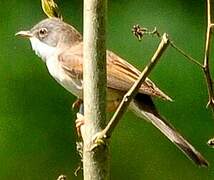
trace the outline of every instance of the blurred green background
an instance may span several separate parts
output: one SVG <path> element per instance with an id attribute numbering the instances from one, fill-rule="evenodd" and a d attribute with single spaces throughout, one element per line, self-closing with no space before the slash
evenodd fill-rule
<path id="1" fill-rule="evenodd" d="M 46 18 L 40 7 L 40 0 L 34 1 L 24 0 L 20 1 L 10 0 L 0 0 L 0 7 L 0 121 L 0 180 L 54 180 L 61 174 L 66 174 L 69 179 L 82 179 L 81 173 L 79 177 L 74 177 L 74 171 L 80 161 L 75 149 L 76 135 L 74 126 L 75 112 L 70 110 L 74 96 L 70 94 L 55 82 L 48 74 L 45 66 L 32 50 L 28 41 L 17 38 L 14 35 L 17 31 L 30 28 L 39 21 Z M 190 161 L 156 129 L 149 124 L 139 119 L 132 113 L 128 112 L 120 123 L 112 137 L 111 150 L 112 155 L 111 162 L 111 179 L 118 180 L 141 180 L 146 179 L 150 180 L 160 179 L 167 180 L 190 179 L 199 180 L 214 179 L 214 150 L 207 147 L 206 143 L 208 139 L 214 135 L 214 121 L 210 111 L 205 108 L 207 101 L 207 90 L 201 70 L 171 48 L 169 48 L 150 76 L 158 86 L 170 95 L 175 101 L 171 103 L 156 100 L 157 105 L 161 112 L 183 135 L 189 139 L 192 143 L 210 162 L 210 168 L 198 168 Z M 108 13 L 108 48 L 119 54 L 141 69 L 148 61 L 155 49 L 158 42 L 156 38 L 146 37 L 139 43 L 131 33 L 131 28 L 135 23 L 152 29 L 155 25 L 161 32 L 167 32 L 176 44 L 184 49 L 195 58 L 201 61 L 203 57 L 205 26 L 206 26 L 205 1 L 201 0 L 131 0 L 109 0 Z M 82 31 L 82 1 L 76 0 L 57 0 L 58 4 L 62 12 L 65 21 L 75 25 L 78 30 Z"/>

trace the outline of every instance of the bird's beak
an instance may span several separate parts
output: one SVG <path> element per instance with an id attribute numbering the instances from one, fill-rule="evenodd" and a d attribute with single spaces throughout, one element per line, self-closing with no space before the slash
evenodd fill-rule
<path id="1" fill-rule="evenodd" d="M 15 36 L 26 37 L 24 38 L 29 38 L 33 37 L 33 34 L 29 31 L 20 31 L 16 33 Z"/>

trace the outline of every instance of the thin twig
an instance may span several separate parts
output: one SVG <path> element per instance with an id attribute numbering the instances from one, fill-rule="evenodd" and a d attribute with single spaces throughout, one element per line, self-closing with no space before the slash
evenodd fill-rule
<path id="1" fill-rule="evenodd" d="M 161 41 L 156 51 L 150 61 L 150 62 L 144 69 L 137 80 L 135 82 L 128 92 L 127 92 L 123 98 L 123 99 L 113 116 L 105 128 L 105 129 L 98 133 L 95 138 L 95 148 L 97 143 L 98 142 L 99 142 L 98 145 L 103 140 L 106 138 L 110 137 L 113 131 L 119 122 L 122 116 L 126 110 L 132 99 L 135 96 L 142 84 L 148 76 L 157 63 L 161 56 L 168 46 L 169 44 L 169 40 L 166 33 L 164 33 L 162 37 Z"/>
<path id="2" fill-rule="evenodd" d="M 161 36 L 162 38 L 161 33 L 159 33 L 156 27 L 151 31 L 150 32 L 147 28 L 141 27 L 141 26 L 137 24 L 138 25 L 134 25 L 132 29 L 133 34 L 137 37 L 139 41 L 141 41 L 144 35 L 156 35 L 160 40 Z M 172 48 L 173 48 L 185 57 L 191 62 L 195 64 L 202 69 L 204 68 L 202 64 L 200 63 L 195 59 L 189 55 L 183 50 L 176 45 L 173 41 L 168 38 L 169 40 L 169 42 Z"/>
<path id="3" fill-rule="evenodd" d="M 209 100 L 207 106 L 210 106 L 214 111 L 214 98 L 213 87 L 213 83 L 210 71 L 210 64 L 209 60 L 210 54 L 211 36 L 212 38 L 211 33 L 213 25 L 213 23 L 211 21 L 211 4 L 210 0 L 207 0 L 207 27 L 206 36 L 205 47 L 204 58 L 203 69 L 205 76 L 207 84 L 207 88 L 209 97 Z"/>
<path id="4" fill-rule="evenodd" d="M 203 69 L 203 65 L 200 63 L 195 59 L 189 55 L 183 50 L 176 45 L 175 44 L 174 42 L 170 40 L 170 43 L 171 47 L 172 47 L 180 53 L 189 60 L 196 65 Z"/>

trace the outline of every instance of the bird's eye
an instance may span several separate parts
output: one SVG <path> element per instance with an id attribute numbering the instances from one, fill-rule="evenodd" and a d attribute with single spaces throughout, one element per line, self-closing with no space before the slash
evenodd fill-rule
<path id="1" fill-rule="evenodd" d="M 48 31 L 47 30 L 46 28 L 41 28 L 39 31 L 40 38 L 41 37 L 45 37 L 46 36 Z"/>

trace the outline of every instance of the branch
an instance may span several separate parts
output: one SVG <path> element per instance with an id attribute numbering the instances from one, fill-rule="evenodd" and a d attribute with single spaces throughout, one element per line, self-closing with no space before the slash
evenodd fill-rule
<path id="1" fill-rule="evenodd" d="M 211 21 L 211 4 L 210 0 L 207 0 L 207 25 L 206 36 L 205 47 L 204 58 L 203 69 L 205 76 L 207 84 L 207 88 L 209 97 L 209 100 L 207 106 L 210 106 L 214 112 L 214 96 L 213 87 L 213 83 L 210 71 L 210 63 L 209 59 L 210 57 L 210 53 L 211 37 L 211 33 L 213 26 L 212 22 Z"/>
<path id="2" fill-rule="evenodd" d="M 169 44 L 169 40 L 166 33 L 162 35 L 161 41 L 156 51 L 151 59 L 149 63 L 144 69 L 137 80 L 135 82 L 131 88 L 125 95 L 119 106 L 111 119 L 105 128 L 106 129 L 104 129 L 96 135 L 95 140 L 95 147 L 99 146 L 99 143 L 103 141 L 107 138 L 110 137 L 115 128 L 119 122 L 122 116 L 126 110 L 128 106 L 133 98 L 137 93 L 142 84 L 148 76 L 152 70 L 155 66 L 162 55 L 164 51 L 165 51 Z"/>
<path id="3" fill-rule="evenodd" d="M 189 55 L 176 45 L 175 44 L 174 42 L 170 40 L 170 43 L 171 47 L 172 47 L 181 54 L 185 57 L 191 62 L 198 66 L 199 67 L 203 69 L 203 65 L 195 59 Z"/>
<path id="4" fill-rule="evenodd" d="M 84 0 L 84 45 L 83 49 L 84 59 L 83 66 L 84 94 L 84 118 L 86 119 L 85 123 L 81 127 L 81 132 L 83 140 L 83 162 L 84 180 L 104 180 L 109 178 L 109 151 L 108 146 L 101 146 L 95 150 L 91 152 L 91 146 L 93 143 L 93 138 L 95 134 L 104 128 L 106 117 L 105 118 L 106 88 L 106 47 L 105 34 L 106 16 L 107 0 Z"/>

